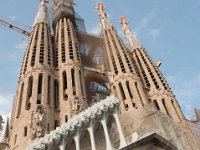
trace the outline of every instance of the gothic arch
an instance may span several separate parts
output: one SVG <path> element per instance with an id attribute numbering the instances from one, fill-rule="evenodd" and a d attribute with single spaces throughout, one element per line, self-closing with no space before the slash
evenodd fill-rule
<path id="1" fill-rule="evenodd" d="M 115 118 L 111 115 L 109 115 L 106 122 L 107 122 L 108 131 L 110 136 L 110 139 L 112 143 L 113 148 L 118 149 L 119 149 L 120 145 L 120 137 L 118 129 L 116 123 Z"/>
<path id="2" fill-rule="evenodd" d="M 97 122 L 95 125 L 94 130 L 95 142 L 96 146 L 96 150 L 105 150 L 106 148 L 106 142 L 105 135 L 104 131 L 103 126 L 100 122 Z"/>
<path id="3" fill-rule="evenodd" d="M 65 147 L 65 150 L 76 150 L 76 144 L 74 139 L 70 139 L 70 141 L 69 139 Z"/>
<path id="4" fill-rule="evenodd" d="M 91 146 L 91 140 L 90 135 L 88 131 L 89 130 L 86 130 L 82 131 L 82 132 L 80 136 L 80 144 L 81 150 L 91 150 L 92 149 Z"/>

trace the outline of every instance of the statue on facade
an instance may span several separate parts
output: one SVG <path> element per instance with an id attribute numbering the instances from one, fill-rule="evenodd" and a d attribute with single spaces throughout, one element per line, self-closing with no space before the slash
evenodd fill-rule
<path id="1" fill-rule="evenodd" d="M 43 136 L 45 129 L 44 131 L 45 125 L 44 118 L 44 114 L 42 109 L 42 105 L 38 104 L 40 105 L 37 105 L 36 111 L 32 116 L 32 120 L 31 127 L 32 125 L 31 130 L 31 139 L 39 138 Z"/>
<path id="2" fill-rule="evenodd" d="M 77 114 L 81 111 L 81 107 L 82 105 L 79 99 L 77 98 L 75 98 L 74 102 L 75 110 L 76 115 Z"/>

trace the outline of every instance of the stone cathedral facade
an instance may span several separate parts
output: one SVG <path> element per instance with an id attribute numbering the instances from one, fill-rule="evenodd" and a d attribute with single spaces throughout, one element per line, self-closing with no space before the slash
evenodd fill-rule
<path id="1" fill-rule="evenodd" d="M 52 24 L 50 24 L 47 11 L 47 0 L 41 0 L 38 13 L 35 19 L 28 44 L 24 56 L 17 89 L 9 125 L 8 129 L 3 132 L 7 132 L 8 136 L 4 136 L 4 143 L 8 143 L 10 150 L 22 150 L 27 148 L 32 149 L 64 150 L 81 149 L 87 150 L 134 149 L 140 149 L 144 150 L 151 149 L 167 149 L 198 150 L 200 147 L 196 139 L 193 135 L 180 107 L 176 98 L 156 64 L 128 26 L 128 19 L 124 16 L 120 18 L 122 29 L 126 38 L 127 46 L 123 43 L 116 29 L 107 16 L 105 10 L 105 6 L 102 2 L 97 4 L 101 27 L 101 34 L 98 36 L 91 35 L 83 31 L 79 28 L 81 19 L 77 19 L 72 0 L 54 0 L 55 6 L 53 16 Z M 37 148 L 29 146 L 36 142 Z"/>

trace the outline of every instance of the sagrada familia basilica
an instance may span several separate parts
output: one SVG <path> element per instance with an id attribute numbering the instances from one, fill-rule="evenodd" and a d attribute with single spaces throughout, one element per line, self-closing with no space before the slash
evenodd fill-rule
<path id="1" fill-rule="evenodd" d="M 115 27 L 106 15 L 105 6 L 103 3 L 97 3 L 96 8 L 98 9 L 101 27 L 101 32 L 99 36 L 92 35 L 80 29 L 84 26 L 84 22 L 79 18 L 78 20 L 74 9 L 72 0 L 54 0 L 55 7 L 52 14 L 53 18 L 51 25 L 48 17 L 46 0 L 40 0 L 39 10 L 34 22 L 23 60 L 17 88 L 10 119 L 5 122 L 4 129 L 0 126 L 1 136 L 0 141 L 0 150 L 112 150 L 116 149 L 125 150 L 200 150 L 200 136 L 192 129 L 200 127 L 200 113 L 196 110 L 197 118 L 194 122 L 189 122 L 185 117 L 173 92 L 159 69 L 160 62 L 155 63 L 130 28 L 126 17 L 120 17 L 120 21 L 127 44 L 124 44 Z M 0 117 L 0 125 L 2 121 Z"/>

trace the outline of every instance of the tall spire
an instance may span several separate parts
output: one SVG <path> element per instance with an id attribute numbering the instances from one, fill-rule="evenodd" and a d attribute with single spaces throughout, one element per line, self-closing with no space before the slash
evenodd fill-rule
<path id="1" fill-rule="evenodd" d="M 9 118 L 7 118 L 6 122 L 1 135 L 0 139 L 0 143 L 7 143 L 8 141 L 7 142 L 8 137 L 9 127 Z"/>
<path id="2" fill-rule="evenodd" d="M 114 93 L 119 99 L 121 103 L 120 104 L 120 108 L 122 114 L 126 111 L 130 111 L 138 108 L 142 106 L 147 103 L 147 101 L 144 93 L 142 89 L 142 84 L 141 84 L 136 72 L 135 67 L 132 63 L 125 45 L 124 44 L 116 30 L 113 26 L 110 21 L 107 17 L 105 11 L 105 7 L 103 3 L 98 3 L 96 6 L 99 11 L 99 15 L 102 27 L 101 32 L 102 30 L 102 36 L 104 40 L 107 54 L 107 56 L 110 68 L 114 75 L 113 76 L 115 82 L 111 85 L 112 93 Z"/>
<path id="3" fill-rule="evenodd" d="M 47 10 L 48 10 L 47 6 L 48 0 L 40 0 L 40 3 L 39 10 L 35 19 L 34 23 L 33 24 L 33 28 L 36 24 L 40 23 L 44 23 L 49 24 L 48 14 Z"/>
<path id="4" fill-rule="evenodd" d="M 122 28 L 124 33 L 127 40 L 128 45 L 130 53 L 131 52 L 135 49 L 143 47 L 142 46 L 141 44 L 135 35 L 131 30 L 129 26 L 128 25 L 129 22 L 127 18 L 123 16 L 121 17 L 120 18 L 120 23 L 122 24 Z"/>
<path id="5" fill-rule="evenodd" d="M 99 16 L 101 21 L 102 29 L 103 30 L 104 29 L 105 30 L 109 28 L 113 27 L 110 21 L 107 17 L 106 13 L 105 12 L 105 5 L 102 3 L 97 3 L 96 7 L 99 11 Z"/>
<path id="6" fill-rule="evenodd" d="M 2 116 L 0 114 L 0 132 L 2 130 L 2 126 L 3 120 Z"/>

